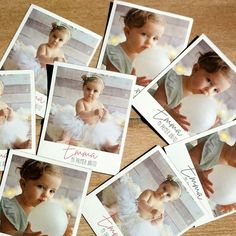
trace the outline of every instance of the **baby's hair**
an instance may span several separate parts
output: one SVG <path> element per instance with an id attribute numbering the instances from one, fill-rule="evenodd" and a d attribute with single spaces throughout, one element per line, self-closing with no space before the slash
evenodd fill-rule
<path id="1" fill-rule="evenodd" d="M 64 31 L 67 32 L 67 33 L 70 39 L 71 33 L 70 28 L 66 25 L 60 22 L 54 22 L 50 25 L 52 25 L 52 29 L 51 29 L 50 33 L 54 32 L 56 30 L 60 31 Z"/>
<path id="2" fill-rule="evenodd" d="M 124 20 L 124 24 L 130 28 L 134 27 L 139 28 L 145 25 L 148 21 L 152 21 L 157 23 L 163 26 L 165 26 L 165 22 L 163 18 L 159 15 L 155 13 L 133 8 L 129 10 L 125 16 L 123 16 Z"/>
<path id="3" fill-rule="evenodd" d="M 214 73 L 220 71 L 228 78 L 231 79 L 233 76 L 233 72 L 231 68 L 227 65 L 217 53 L 213 51 L 210 51 L 203 54 L 201 52 L 199 57 L 197 62 L 201 68 L 202 68 L 208 72 L 209 73 Z"/>
<path id="4" fill-rule="evenodd" d="M 3 93 L 4 89 L 4 84 L 0 79 L 0 97 Z"/>
<path id="5" fill-rule="evenodd" d="M 171 185 L 179 190 L 179 194 L 177 198 L 179 198 L 182 192 L 182 189 L 180 183 L 179 183 L 176 181 L 175 180 L 174 176 L 173 176 L 169 174 L 169 176 L 168 174 L 165 180 L 165 181 L 162 182 L 162 184 L 169 184 L 167 183 L 171 184 Z"/>
<path id="6" fill-rule="evenodd" d="M 104 82 L 102 78 L 96 75 L 89 76 L 85 75 L 82 75 L 81 78 L 82 78 L 84 82 L 83 83 L 83 88 L 87 83 L 92 82 L 100 82 L 98 83 L 102 84 L 102 88 L 103 90 L 105 86 Z"/>
<path id="7" fill-rule="evenodd" d="M 59 177 L 62 178 L 63 174 L 61 169 L 57 166 L 52 164 L 40 161 L 30 159 L 26 161 L 25 161 L 23 165 L 20 167 L 18 167 L 16 168 L 20 170 L 20 176 L 26 180 L 36 180 L 40 178 L 44 173 L 51 174 Z"/>

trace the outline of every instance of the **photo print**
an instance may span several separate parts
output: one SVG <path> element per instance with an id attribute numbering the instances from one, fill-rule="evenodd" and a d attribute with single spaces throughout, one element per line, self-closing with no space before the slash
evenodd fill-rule
<path id="1" fill-rule="evenodd" d="M 17 151 L 10 151 L 6 164 L 2 179 L 0 192 L 1 214 L 1 227 L 0 232 L 9 235 L 14 235 L 18 233 L 31 234 L 42 231 L 40 235 L 46 235 L 50 236 L 59 235 L 67 236 L 72 235 L 76 235 L 78 230 L 82 207 L 89 183 L 91 172 L 85 169 L 65 164 L 55 161 Z"/>
<path id="2" fill-rule="evenodd" d="M 164 68 L 168 66 L 187 45 L 193 21 L 192 18 L 153 9 L 133 4 L 118 1 L 114 1 L 112 7 L 109 17 L 104 39 L 97 67 L 112 71 L 128 74 L 132 74 L 137 76 L 135 94 L 137 94 L 142 90 L 144 86 L 148 85 Z"/>
<path id="3" fill-rule="evenodd" d="M 183 140 L 177 143 L 164 147 L 168 157 L 175 166 L 186 182 L 192 189 L 204 208 L 208 211 L 208 217 L 201 223 L 206 223 L 235 212 L 236 208 L 236 197 L 234 185 L 235 185 L 236 167 L 235 155 L 236 151 L 235 145 L 236 137 L 236 121 L 233 121 L 218 128 L 214 132 L 208 131 L 203 134 Z"/>
<path id="4" fill-rule="evenodd" d="M 23 151 L 31 153 L 35 153 L 36 149 L 36 143 L 35 136 L 36 132 L 35 123 L 35 96 L 34 77 L 32 71 L 0 71 L 0 170 L 4 170 L 4 165 L 7 153 L 7 149 L 20 149 Z"/>
<path id="5" fill-rule="evenodd" d="M 236 70 L 235 66 L 205 35 L 201 35 L 172 63 L 145 88 L 134 100 L 132 104 L 135 108 L 149 123 L 169 144 L 176 142 L 221 125 L 233 120 L 236 116 L 236 101 L 234 96 L 236 89 Z"/>
<path id="6" fill-rule="evenodd" d="M 54 66 L 52 80 L 50 95 L 44 124 L 40 141 L 38 153 L 43 156 L 90 168 L 96 171 L 114 174 L 119 171 L 128 124 L 131 107 L 131 100 L 135 84 L 135 76 L 106 71 L 85 67 L 56 62 Z"/>
<path id="7" fill-rule="evenodd" d="M 44 118 L 49 85 L 47 79 L 46 64 L 52 64 L 56 61 L 65 62 L 78 65 L 88 65 L 90 62 L 101 39 L 100 36 L 78 25 L 55 14 L 37 6 L 31 5 L 5 53 L 0 63 L 0 68 L 3 70 L 33 70 L 35 75 L 36 99 L 36 114 Z"/>
<path id="8" fill-rule="evenodd" d="M 181 177 L 168 159 L 163 150 L 159 147 L 155 147 L 124 169 L 118 174 L 110 179 L 87 196 L 85 200 L 85 206 L 83 210 L 83 215 L 97 235 L 127 235 L 131 236 L 158 235 L 162 236 L 176 235 L 180 235 L 188 229 L 191 228 L 195 221 L 203 217 L 205 213 L 197 202 L 192 191 L 188 187 L 184 181 L 182 185 Z"/>

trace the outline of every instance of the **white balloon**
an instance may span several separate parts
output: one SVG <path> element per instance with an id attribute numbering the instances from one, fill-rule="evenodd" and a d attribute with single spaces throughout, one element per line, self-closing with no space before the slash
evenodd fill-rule
<path id="1" fill-rule="evenodd" d="M 170 64 L 170 60 L 166 51 L 163 49 L 156 47 L 151 47 L 153 48 L 146 49 L 139 54 L 137 56 L 134 61 L 134 67 L 136 70 L 136 75 L 139 77 L 143 76 L 147 76 L 149 79 L 153 79 L 166 67 Z"/>
<path id="2" fill-rule="evenodd" d="M 181 101 L 181 107 L 179 111 L 180 113 L 181 114 L 187 117 L 187 121 L 191 124 L 189 130 L 190 133 L 199 133 L 207 130 L 214 125 L 217 115 L 217 106 L 216 101 L 209 97 L 202 94 L 194 94 L 196 95 L 191 95 L 183 98 Z"/>
<path id="3" fill-rule="evenodd" d="M 236 177 L 236 168 L 226 165 L 218 165 L 214 166 L 213 171 L 209 174 L 208 178 L 213 183 L 213 187 L 214 193 L 209 198 L 217 204 L 224 205 L 235 203 L 236 203 L 236 181 L 235 183 Z"/>
<path id="4" fill-rule="evenodd" d="M 28 220 L 31 224 L 31 228 L 33 232 L 37 231 L 41 231 L 49 236 L 63 236 L 66 230 L 68 223 L 68 219 L 66 214 L 64 210 L 60 204 L 55 202 L 50 201 L 46 201 L 42 203 L 41 203 L 34 208 L 33 208 L 28 217 Z"/>

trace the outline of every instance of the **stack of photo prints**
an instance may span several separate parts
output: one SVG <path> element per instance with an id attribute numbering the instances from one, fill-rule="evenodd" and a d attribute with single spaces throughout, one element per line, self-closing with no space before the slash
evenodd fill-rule
<path id="1" fill-rule="evenodd" d="M 205 34 L 197 36 L 193 41 L 189 42 L 193 19 L 188 17 L 119 1 L 112 1 L 100 54 L 96 68 L 88 67 L 103 37 L 53 13 L 34 5 L 30 6 L 18 29 L 0 61 L 0 167 L 3 172 L 0 189 L 0 232 L 5 235 L 37 235 L 60 236 L 77 235 L 82 213 L 97 236 L 145 236 L 149 235 L 162 236 L 181 235 L 190 229 L 235 212 L 236 208 L 236 190 L 235 186 L 236 172 L 236 97 L 236 67 Z M 132 107 L 168 145 L 164 147 L 156 146 L 142 155 L 120 172 L 120 167 L 124 150 L 130 114 Z M 115 175 L 87 195 L 91 171 Z M 42 120 L 42 129 L 36 131 L 36 119 Z M 36 140 L 36 133 L 40 133 L 39 141 Z"/>

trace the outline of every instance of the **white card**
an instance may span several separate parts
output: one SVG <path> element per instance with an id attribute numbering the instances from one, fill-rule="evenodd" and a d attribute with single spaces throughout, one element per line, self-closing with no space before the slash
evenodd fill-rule
<path id="1" fill-rule="evenodd" d="M 111 174 L 117 173 L 120 167 L 128 125 L 129 118 L 131 107 L 131 102 L 135 81 L 135 76 L 100 70 L 87 67 L 78 66 L 62 63 L 55 63 L 53 71 L 51 89 L 44 123 L 38 151 L 40 155 L 77 165 L 89 168 L 95 171 Z M 94 100 L 90 104 L 85 96 L 82 76 L 93 77 L 99 77 L 97 84 L 103 87 L 101 94 Z M 85 112 L 91 112 L 88 116 L 83 118 L 76 110 L 78 101 L 82 105 Z M 102 107 L 107 111 L 107 115 L 99 114 L 95 114 L 96 110 L 98 106 Z M 65 133 L 71 139 L 68 143 L 65 138 Z M 91 104 L 97 104 L 93 108 Z M 104 121 L 101 117 L 105 117 Z"/>
<path id="2" fill-rule="evenodd" d="M 4 165 L 7 153 L 7 149 L 20 149 L 25 152 L 34 153 L 36 152 L 36 140 L 35 111 L 35 96 L 34 75 L 33 71 L 0 71 L 0 111 L 1 115 L 0 134 L 0 170 L 4 170 Z"/>
<path id="3" fill-rule="evenodd" d="M 150 80 L 154 79 L 166 66 L 168 66 L 187 45 L 191 30 L 193 21 L 193 19 L 188 17 L 141 6 L 129 3 L 118 1 L 114 1 L 112 7 L 109 17 L 105 35 L 98 63 L 97 67 L 128 74 L 134 74 L 140 77 L 146 76 Z M 136 9 L 136 11 L 131 14 L 129 18 L 135 17 L 134 21 L 146 21 L 150 17 L 150 21 L 155 24 L 155 21 L 151 18 L 156 14 L 164 23 L 157 23 L 157 29 L 160 25 L 161 34 L 157 33 L 158 36 L 154 35 L 159 39 L 155 38 L 153 42 L 148 45 L 144 42 L 146 39 L 146 35 L 143 36 L 142 43 L 137 39 L 138 35 L 135 36 L 135 39 L 127 49 L 125 52 L 124 47 L 120 48 L 120 44 L 126 42 L 130 39 L 125 32 L 124 27 L 124 19 L 127 12 L 132 9 Z M 137 79 L 137 84 L 135 88 L 135 96 L 146 86 Z M 133 16 L 139 11 L 147 12 L 146 18 Z M 139 33 L 147 33 L 148 37 L 156 30 L 156 26 L 150 29 Z M 135 50 L 136 56 L 127 55 L 127 51 L 131 51 Z M 113 66 L 111 68 L 106 61 L 107 57 Z M 142 25 L 138 25 L 137 27 L 130 26 L 130 28 L 139 29 Z M 111 48 L 111 53 L 107 53 L 108 48 Z M 140 44 L 137 46 L 135 48 L 135 44 Z M 156 22 L 160 22 L 158 18 Z M 134 67 L 136 72 L 134 73 Z"/>
<path id="4" fill-rule="evenodd" d="M 85 206 L 82 213 L 96 234 L 97 235 L 128 235 L 132 236 L 143 235 L 175 235 L 180 235 L 192 226 L 196 220 L 202 218 L 204 214 L 201 207 L 193 193 L 184 182 L 179 174 L 167 157 L 163 150 L 159 147 L 155 147 L 110 179 L 87 196 L 85 200 Z M 148 205 L 148 213 L 152 212 L 156 210 L 160 215 L 150 217 L 140 210 L 142 200 Z M 172 176 L 172 184 L 163 183 L 167 176 Z M 154 199 L 158 202 L 158 206 L 153 205 Z M 163 200 L 164 195 L 170 198 Z M 162 201 L 166 201 L 163 208 Z"/>
<path id="5" fill-rule="evenodd" d="M 233 120 L 236 115 L 236 104 L 234 95 L 236 90 L 236 79 L 235 75 L 236 69 L 234 65 L 224 55 L 205 35 L 201 35 L 186 49 L 163 71 L 137 96 L 134 99 L 132 104 L 137 110 L 160 135 L 170 144 L 184 139 L 205 131 Z M 204 69 L 206 67 L 214 67 L 214 72 L 212 68 Z M 156 89 L 157 82 L 160 86 Z M 186 125 L 186 121 L 191 124 Z M 212 70 L 212 73 L 206 71 Z"/>
<path id="6" fill-rule="evenodd" d="M 48 85 L 46 68 L 46 64 L 53 64 L 53 62 L 57 60 L 79 65 L 89 65 L 89 64 L 102 37 L 82 27 L 51 12 L 37 6 L 31 5 L 27 12 L 3 57 L 0 63 L 0 68 L 4 70 L 34 70 L 35 74 L 35 84 L 37 93 L 36 96 L 36 114 L 44 118 L 48 91 Z M 56 23 L 56 27 L 62 27 L 64 30 L 56 31 L 61 33 L 60 37 L 68 37 L 63 45 L 57 48 L 57 44 L 47 47 L 47 54 L 43 52 L 51 39 L 50 38 L 53 23 Z M 43 51 L 39 52 L 41 46 Z M 40 56 L 45 58 L 40 59 Z"/>
<path id="7" fill-rule="evenodd" d="M 205 132 L 194 137 L 189 138 L 165 147 L 165 150 L 168 156 L 186 182 L 191 188 L 202 205 L 208 211 L 208 216 L 203 221 L 196 223 L 199 225 L 235 212 L 236 206 L 236 200 L 234 190 L 232 183 L 232 179 L 235 180 L 236 168 L 235 159 L 233 155 L 236 137 L 235 136 L 236 122 L 233 121 L 211 131 Z M 211 188 L 215 192 L 211 193 Z M 207 184 L 208 179 L 211 183 Z"/>
<path id="8" fill-rule="evenodd" d="M 11 222 L 15 227 L 14 231 L 19 226 L 21 233 L 25 230 L 22 224 L 20 227 L 18 222 L 31 222 L 31 229 L 34 231 L 38 231 L 45 232 L 45 234 L 53 233 L 56 235 L 60 235 L 67 228 L 72 230 L 72 235 L 77 235 L 83 204 L 88 187 L 91 174 L 90 170 L 83 168 L 77 167 L 56 161 L 18 151 L 10 151 L 7 159 L 6 166 L 3 175 L 0 190 L 0 198 L 2 202 L 2 206 L 4 206 L 4 202 L 7 202 L 9 208 L 13 207 L 14 211 L 20 217 L 16 219 L 11 215 L 7 215 L 8 219 L 12 220 Z M 34 205 L 28 214 L 21 212 L 24 212 L 24 208 L 18 200 L 22 197 L 21 192 L 26 197 L 29 205 Z M 22 207 L 22 209 L 14 208 L 15 202 Z M 31 187 L 29 190 L 29 184 L 37 184 L 37 187 Z M 20 218 L 25 214 L 27 218 Z M 52 220 L 51 224 L 54 227 L 50 227 L 50 220 Z M 3 226 L 1 229 L 6 233 Z M 26 167 L 22 169 L 24 163 Z M 48 208 L 44 208 L 42 204 Z M 45 214 L 42 210 L 45 209 Z M 44 179 L 49 177 L 50 179 Z M 50 190 L 50 196 L 48 193 Z"/>

